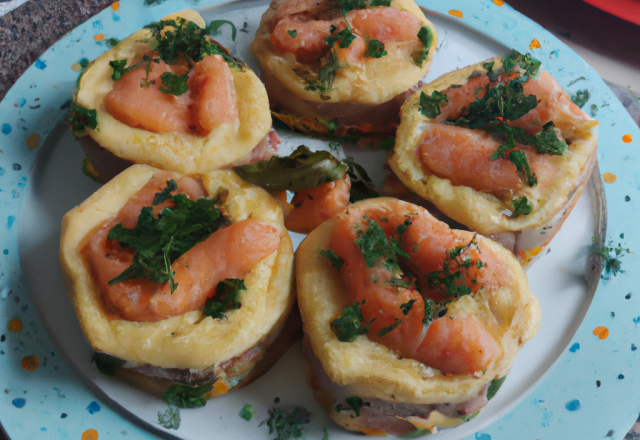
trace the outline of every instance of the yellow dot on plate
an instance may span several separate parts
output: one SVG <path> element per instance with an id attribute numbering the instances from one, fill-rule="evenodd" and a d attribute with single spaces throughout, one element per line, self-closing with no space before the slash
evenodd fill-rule
<path id="1" fill-rule="evenodd" d="M 606 339 L 609 335 L 609 329 L 606 327 L 602 326 L 598 326 L 593 330 L 593 334 L 599 338 L 601 340 L 602 340 Z"/>
<path id="2" fill-rule="evenodd" d="M 104 40 L 104 36 L 105 37 L 104 33 L 102 33 L 94 35 L 94 40 L 99 42 Z"/>
<path id="3" fill-rule="evenodd" d="M 617 176 L 611 173 L 607 172 L 606 171 L 603 175 L 603 179 L 605 183 L 610 184 L 614 183 L 617 179 Z"/>
<path id="4" fill-rule="evenodd" d="M 535 256 L 539 254 L 541 252 L 542 248 L 540 247 L 536 247 L 530 251 L 531 255 Z"/>
<path id="5" fill-rule="evenodd" d="M 120 3 L 118 0 L 111 5 L 112 10 L 115 12 L 119 11 Z"/>
<path id="6" fill-rule="evenodd" d="M 627 134 L 622 137 L 623 142 L 628 143 L 632 142 L 632 136 L 629 134 Z"/>
<path id="7" fill-rule="evenodd" d="M 88 429 L 82 433 L 82 440 L 98 440 L 99 434 L 98 436 L 98 432 L 94 429 Z"/>
<path id="8" fill-rule="evenodd" d="M 534 38 L 531 42 L 529 46 L 531 51 L 532 50 L 541 47 L 540 43 L 537 39 Z"/>
<path id="9" fill-rule="evenodd" d="M 76 72 L 79 72 L 82 68 L 82 67 L 78 62 L 74 62 L 71 66 L 71 69 Z"/>
<path id="10" fill-rule="evenodd" d="M 24 369 L 28 371 L 32 371 L 37 369 L 39 365 L 39 361 L 35 355 L 30 355 L 22 359 L 21 364 Z"/>
<path id="11" fill-rule="evenodd" d="M 27 147 L 31 150 L 38 148 L 39 144 L 39 140 L 41 136 L 41 135 L 36 133 L 31 135 L 26 139 L 26 143 Z"/>
<path id="12" fill-rule="evenodd" d="M 10 321 L 9 322 L 7 326 L 10 332 L 17 332 L 21 331 L 23 327 L 23 322 L 18 319 L 14 319 Z"/>
<path id="13" fill-rule="evenodd" d="M 497 5 L 498 6 L 502 6 L 504 5 L 504 1 L 502 0 L 493 0 L 493 3 Z"/>
<path id="14" fill-rule="evenodd" d="M 449 14 L 456 17 L 461 18 L 463 17 L 463 12 L 458 10 L 451 10 L 450 9 Z"/>

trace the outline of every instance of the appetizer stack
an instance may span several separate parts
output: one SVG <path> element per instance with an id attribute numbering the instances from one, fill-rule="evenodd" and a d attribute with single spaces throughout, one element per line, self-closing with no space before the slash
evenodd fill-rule
<path id="1" fill-rule="evenodd" d="M 69 123 L 88 155 L 87 172 L 106 185 L 63 218 L 60 258 L 66 284 L 85 336 L 96 351 L 96 363 L 103 372 L 127 371 L 159 381 L 164 401 L 180 407 L 180 391 L 197 397 L 198 406 L 262 374 L 283 350 L 273 350 L 279 338 L 296 339 L 301 329 L 285 324 L 302 316 L 309 382 L 319 403 L 340 426 L 367 434 L 417 437 L 469 421 L 491 399 L 507 376 L 518 350 L 537 332 L 541 310 L 521 267 L 540 253 L 567 216 L 587 182 L 596 160 L 596 123 L 573 104 L 557 83 L 529 56 L 514 52 L 446 75 L 423 86 L 436 47 L 435 29 L 412 0 L 275 0 L 264 15 L 251 47 L 260 65 L 264 86 L 248 66 L 211 38 L 212 31 L 194 11 L 183 11 L 146 26 L 89 64 L 77 83 Z M 331 137 L 397 134 L 387 160 L 398 179 L 393 192 L 418 204 L 380 196 L 361 165 L 301 146 L 288 157 L 277 157 L 279 138 L 271 126 L 270 113 L 296 130 Z M 295 269 L 288 230 L 309 234 L 297 251 Z M 437 215 L 470 230 L 454 230 L 431 214 Z M 299 307 L 291 315 L 296 289 Z"/>

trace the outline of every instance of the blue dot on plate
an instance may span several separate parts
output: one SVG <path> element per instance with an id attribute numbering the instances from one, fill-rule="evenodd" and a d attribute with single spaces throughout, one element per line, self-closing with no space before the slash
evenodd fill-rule
<path id="1" fill-rule="evenodd" d="M 120 16 L 114 13 L 112 16 L 113 21 L 120 21 Z"/>
<path id="2" fill-rule="evenodd" d="M 3 252 L 4 255 L 8 255 L 9 251 L 8 249 L 4 249 Z"/>
<path id="3" fill-rule="evenodd" d="M 24 97 L 20 97 L 22 98 L 19 98 L 18 103 L 18 107 L 22 108 L 26 103 L 26 99 Z"/>
<path id="4" fill-rule="evenodd" d="M 15 221 L 15 217 L 13 216 L 8 216 L 7 221 L 7 228 L 10 229 L 14 223 Z"/>
<path id="5" fill-rule="evenodd" d="M 100 406 L 96 401 L 92 401 L 86 408 L 90 414 L 93 414 L 100 411 L 101 407 Z"/>
<path id="6" fill-rule="evenodd" d="M 578 349 L 579 351 L 580 347 L 579 343 L 574 343 L 569 349 L 570 352 L 575 353 Z"/>
<path id="7" fill-rule="evenodd" d="M 1 130 L 2 134 L 7 135 L 11 133 L 12 129 L 11 125 L 7 123 L 3 123 L 1 127 Z"/>
<path id="8" fill-rule="evenodd" d="M 13 400 L 12 403 L 16 408 L 22 408 L 24 407 L 26 403 L 26 399 L 22 398 L 17 398 Z"/>
<path id="9" fill-rule="evenodd" d="M 487 434 L 483 433 L 476 433 L 475 435 L 475 439 L 478 440 L 491 440 L 491 436 Z"/>
<path id="10" fill-rule="evenodd" d="M 47 431 L 47 428 L 46 427 L 42 427 L 41 429 L 40 427 L 40 431 Z"/>
<path id="11" fill-rule="evenodd" d="M 620 374 L 616 377 L 620 380 L 624 379 L 624 375 L 622 374 Z"/>
<path id="12" fill-rule="evenodd" d="M 40 59 L 39 59 L 35 61 L 35 66 L 37 69 L 44 70 L 47 66 L 46 62 Z"/>
<path id="13" fill-rule="evenodd" d="M 565 408 L 570 411 L 575 411 L 581 409 L 581 405 L 579 400 L 575 399 L 570 401 L 565 404 Z"/>

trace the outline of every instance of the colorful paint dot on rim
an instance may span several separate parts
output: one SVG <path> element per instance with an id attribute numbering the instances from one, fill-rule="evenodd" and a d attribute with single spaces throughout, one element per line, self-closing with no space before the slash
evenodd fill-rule
<path id="1" fill-rule="evenodd" d="M 530 50 L 536 49 L 541 47 L 540 42 L 536 39 L 534 38 L 531 42 L 529 46 L 530 48 Z"/>
<path id="2" fill-rule="evenodd" d="M 94 429 L 88 429 L 82 433 L 82 440 L 98 440 L 99 436 L 97 431 Z"/>
<path id="3" fill-rule="evenodd" d="M 623 142 L 628 143 L 632 142 L 632 138 L 631 134 L 625 134 L 622 138 Z"/>
<path id="4" fill-rule="evenodd" d="M 82 68 L 82 67 L 79 62 L 75 62 L 71 65 L 71 69 L 76 72 L 79 72 Z"/>
<path id="5" fill-rule="evenodd" d="M 611 173 L 607 172 L 606 171 L 603 175 L 603 179 L 605 183 L 610 184 L 614 183 L 617 179 L 617 176 Z"/>
<path id="6" fill-rule="evenodd" d="M 104 40 L 105 34 L 103 33 L 98 34 L 94 35 L 94 40 L 100 42 Z"/>
<path id="7" fill-rule="evenodd" d="M 581 405 L 579 400 L 575 399 L 570 401 L 565 404 L 565 408 L 570 411 L 575 411 L 581 409 Z"/>
<path id="8" fill-rule="evenodd" d="M 458 10 L 449 10 L 449 14 L 456 17 L 461 18 L 463 18 L 463 12 Z"/>
<path id="9" fill-rule="evenodd" d="M 26 399 L 22 398 L 15 398 L 17 399 L 13 399 L 12 402 L 13 406 L 20 409 L 24 407 L 26 403 Z"/>
<path id="10" fill-rule="evenodd" d="M 609 335 L 609 330 L 607 327 L 601 326 L 597 326 L 593 331 L 593 335 L 598 336 L 599 339 L 602 340 L 606 339 Z"/>
<path id="11" fill-rule="evenodd" d="M 504 0 L 493 0 L 493 3 L 498 6 L 500 7 L 504 5 Z"/>
<path id="12" fill-rule="evenodd" d="M 115 12 L 119 11 L 120 3 L 121 2 L 117 1 L 111 4 L 112 11 L 113 10 Z"/>
<path id="13" fill-rule="evenodd" d="M 31 135 L 26 139 L 26 144 L 29 149 L 33 150 L 39 147 L 39 142 L 41 135 L 36 133 Z"/>
<path id="14" fill-rule="evenodd" d="M 29 371 L 33 371 L 37 369 L 39 365 L 39 361 L 37 357 L 34 355 L 31 355 L 24 357 L 21 362 L 22 367 L 26 370 Z"/>
<path id="15" fill-rule="evenodd" d="M 18 332 L 22 330 L 23 326 L 23 324 L 21 320 L 17 319 L 10 320 L 7 326 L 9 331 L 14 332 Z"/>

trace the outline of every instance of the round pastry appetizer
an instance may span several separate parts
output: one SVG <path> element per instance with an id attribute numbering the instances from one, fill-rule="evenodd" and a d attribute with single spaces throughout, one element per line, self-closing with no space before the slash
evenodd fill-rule
<path id="1" fill-rule="evenodd" d="M 196 12 L 185 10 L 150 25 L 128 37 L 89 64 L 79 78 L 74 94 L 69 123 L 73 132 L 80 137 L 81 144 L 100 180 L 105 182 L 133 162 L 182 173 L 204 173 L 236 164 L 264 158 L 278 146 L 279 140 L 274 130 L 270 134 L 271 120 L 265 88 L 253 72 L 241 61 L 230 56 L 228 51 L 211 38 L 212 30 L 204 27 L 204 21 Z"/>
<path id="2" fill-rule="evenodd" d="M 396 175 L 410 190 L 434 204 L 449 217 L 473 230 L 498 240 L 515 253 L 522 263 L 529 263 L 549 242 L 571 210 L 585 186 L 596 163 L 597 143 L 596 122 L 581 110 L 546 71 L 538 72 L 540 62 L 514 51 L 504 57 L 498 57 L 446 74 L 422 88 L 403 105 L 394 151 L 389 154 L 389 164 Z"/>
<path id="3" fill-rule="evenodd" d="M 296 255 L 296 272 L 298 300 L 304 326 L 305 350 L 309 365 L 309 380 L 318 401 L 336 422 L 348 429 L 374 435 L 390 434 L 415 436 L 436 432 L 439 427 L 454 427 L 473 417 L 495 393 L 509 371 L 517 351 L 536 333 L 540 320 L 539 303 L 529 290 L 526 276 L 515 258 L 499 244 L 471 232 L 454 230 L 434 218 L 423 208 L 391 198 L 379 198 L 355 203 L 312 232 L 301 244 Z"/>
<path id="4" fill-rule="evenodd" d="M 86 338 L 96 351 L 117 358 L 122 367 L 145 375 L 193 385 L 209 384 L 210 395 L 222 394 L 237 386 L 263 359 L 282 329 L 295 298 L 292 292 L 293 249 L 278 204 L 264 190 L 242 181 L 233 171 L 216 171 L 201 175 L 183 175 L 134 164 L 64 216 L 62 224 L 60 259 L 66 286 Z"/>
<path id="5" fill-rule="evenodd" d="M 427 73 L 436 45 L 435 29 L 412 0 L 380 0 L 348 2 L 344 0 L 274 0 L 263 16 L 251 48 L 259 62 L 273 114 L 291 127 L 305 132 L 336 135 L 342 135 L 350 131 L 365 133 L 385 133 L 393 131 L 397 127 L 399 110 L 406 97 Z"/>

